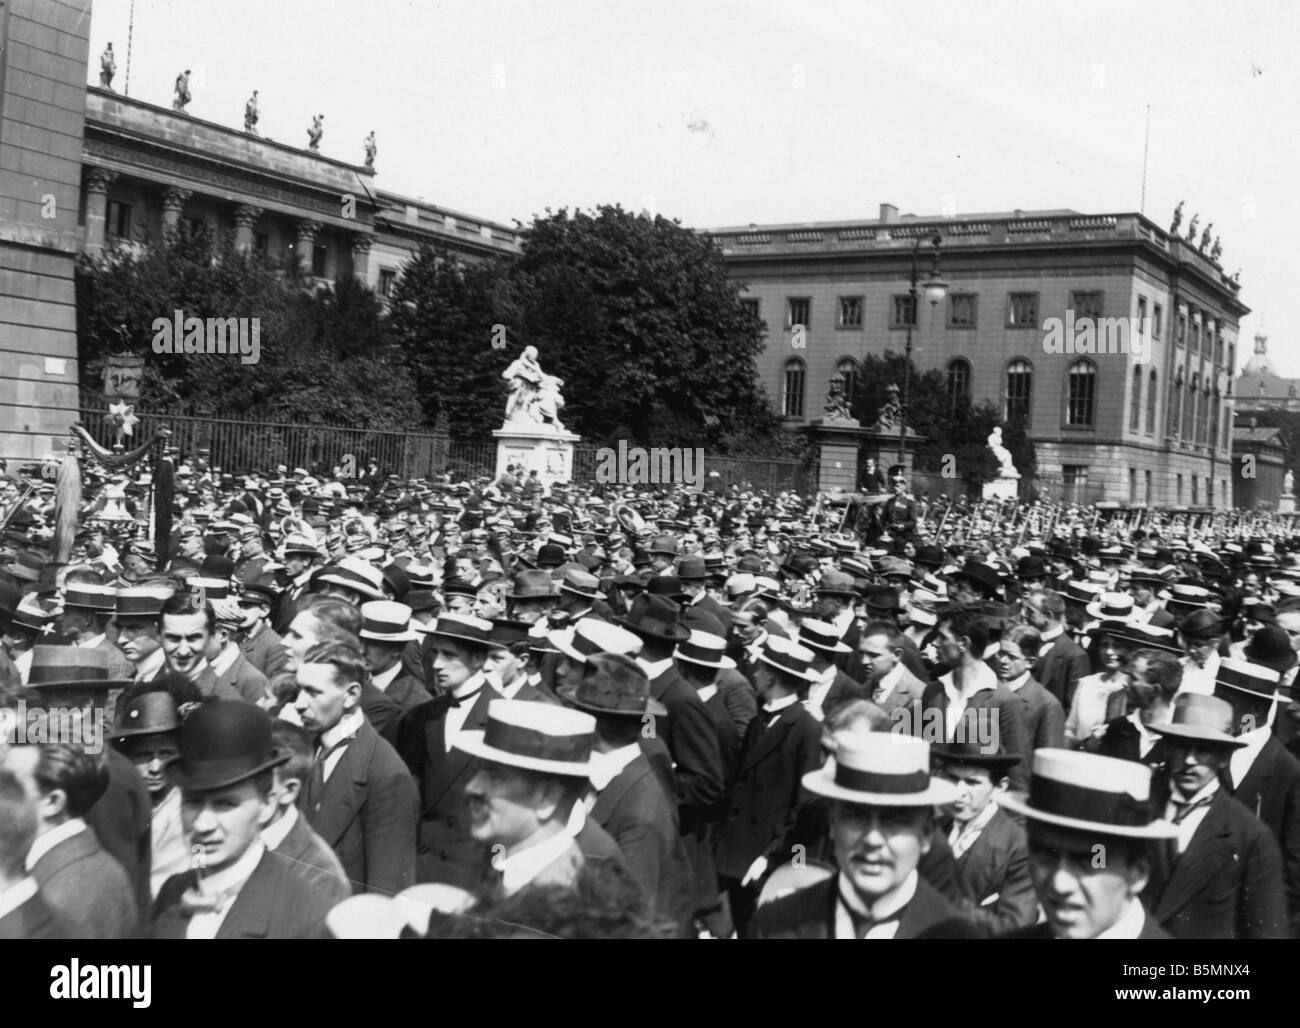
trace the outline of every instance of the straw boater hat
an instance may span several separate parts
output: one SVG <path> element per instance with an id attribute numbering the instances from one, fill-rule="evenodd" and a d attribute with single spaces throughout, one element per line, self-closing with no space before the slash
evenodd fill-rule
<path id="1" fill-rule="evenodd" d="M 820 680 L 820 674 L 810 667 L 814 655 L 810 649 L 791 640 L 780 636 L 769 634 L 764 640 L 762 648 L 758 654 L 758 660 L 780 672 L 814 683 Z"/>
<path id="2" fill-rule="evenodd" d="M 930 745 L 920 739 L 888 732 L 849 732 L 838 735 L 835 754 L 824 767 L 803 776 L 802 783 L 812 793 L 844 802 L 873 806 L 926 807 L 954 802 L 959 794 L 956 785 L 930 775 Z"/>
<path id="3" fill-rule="evenodd" d="M 797 635 L 797 643 L 819 652 L 841 654 L 851 652 L 851 648 L 842 642 L 836 629 L 831 624 L 818 620 L 805 618 L 801 621 Z"/>
<path id="4" fill-rule="evenodd" d="M 589 775 L 596 720 L 589 714 L 548 703 L 497 699 L 488 703 L 485 730 L 462 732 L 453 742 L 453 746 L 473 756 L 497 763 L 543 773 L 584 778 Z"/>
<path id="5" fill-rule="evenodd" d="M 1009 794 L 998 799 L 999 806 L 1034 821 L 1072 830 L 1135 839 L 1156 839 L 1177 837 L 1177 827 L 1165 821 L 1153 819 L 1149 807 L 1151 770 L 1143 763 L 1054 747 L 1035 750 L 1028 796 Z"/>
<path id="6" fill-rule="evenodd" d="M 1248 745 L 1247 741 L 1232 736 L 1234 714 L 1231 704 L 1214 696 L 1191 693 L 1182 693 L 1175 698 L 1171 723 L 1150 725 L 1151 730 L 1163 736 L 1180 739 L 1214 743 L 1225 747 L 1238 748 Z"/>
<path id="7" fill-rule="evenodd" d="M 1246 693 L 1262 699 L 1286 699 L 1287 697 L 1280 684 L 1281 676 L 1279 672 L 1266 666 L 1234 658 L 1222 658 L 1220 664 L 1215 687 L 1223 687 Z"/>
<path id="8" fill-rule="evenodd" d="M 469 614 L 454 612 L 444 612 L 435 620 L 427 625 L 421 625 L 417 622 L 414 626 L 415 630 L 431 636 L 451 638 L 477 646 L 490 647 L 493 628 L 492 622 Z"/>
<path id="9" fill-rule="evenodd" d="M 1126 622 L 1132 620 L 1134 616 L 1134 600 L 1130 594 L 1118 592 L 1102 592 L 1096 600 L 1086 605 L 1085 610 L 1088 615 L 1102 621 L 1113 621 Z"/>
<path id="10" fill-rule="evenodd" d="M 632 656 L 639 652 L 642 646 L 642 640 L 632 633 L 616 625 L 593 618 L 582 618 L 567 629 L 551 631 L 547 637 L 556 650 L 571 659 L 584 664 L 590 656 L 600 653 L 614 653 Z"/>
<path id="11" fill-rule="evenodd" d="M 355 557 L 348 556 L 343 558 L 336 564 L 324 570 L 319 576 L 318 581 L 333 584 L 350 589 L 372 599 L 381 600 L 386 598 L 382 588 L 383 580 L 381 572 L 370 564 Z"/>
<path id="12" fill-rule="evenodd" d="M 676 659 L 683 660 L 702 666 L 724 670 L 736 669 L 736 662 L 725 654 L 726 640 L 723 636 L 697 629 L 692 629 L 690 638 L 678 646 L 675 655 Z"/>
<path id="13" fill-rule="evenodd" d="M 113 613 L 115 609 L 116 591 L 113 587 L 82 583 L 67 585 L 63 601 L 64 607 L 90 610 L 101 613 Z"/>
<path id="14" fill-rule="evenodd" d="M 377 600 L 364 603 L 360 606 L 362 625 L 359 638 L 388 643 L 403 643 L 418 640 L 419 636 L 410 626 L 412 615 L 411 608 L 405 604 L 383 600 Z"/>

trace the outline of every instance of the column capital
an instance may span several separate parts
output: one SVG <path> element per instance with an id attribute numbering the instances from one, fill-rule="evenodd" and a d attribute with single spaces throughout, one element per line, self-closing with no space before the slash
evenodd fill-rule
<path id="1" fill-rule="evenodd" d="M 234 209 L 234 220 L 237 228 L 251 228 L 263 213 L 263 209 L 254 205 L 241 203 L 236 205 Z"/>
<path id="2" fill-rule="evenodd" d="M 314 220 L 305 219 L 297 222 L 297 235 L 300 240 L 313 241 L 322 229 L 322 223 Z"/>
<path id="3" fill-rule="evenodd" d="M 172 186 L 165 189 L 163 193 L 163 206 L 165 210 L 174 210 L 179 211 L 193 194 L 192 190 Z"/>
<path id="4" fill-rule="evenodd" d="M 364 254 L 370 252 L 373 242 L 373 237 L 366 234 L 353 234 L 351 241 L 351 248 L 354 254 Z"/>
<path id="5" fill-rule="evenodd" d="M 104 168 L 92 167 L 87 169 L 86 178 L 88 192 L 95 193 L 106 193 L 118 177 L 118 173 Z"/>

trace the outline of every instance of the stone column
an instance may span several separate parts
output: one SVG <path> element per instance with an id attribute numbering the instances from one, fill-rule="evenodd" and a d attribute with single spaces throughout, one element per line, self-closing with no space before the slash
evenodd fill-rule
<path id="1" fill-rule="evenodd" d="M 247 255 L 253 249 L 253 227 L 262 213 L 262 208 L 247 204 L 238 204 L 235 209 L 234 218 L 236 227 L 235 246 L 237 251 Z"/>
<path id="2" fill-rule="evenodd" d="M 163 192 L 163 230 L 164 236 L 174 235 L 179 227 L 180 215 L 184 205 L 192 195 L 192 191 L 170 186 Z"/>
<path id="3" fill-rule="evenodd" d="M 98 252 L 105 245 L 107 233 L 107 220 L 108 192 L 117 177 L 117 173 L 101 168 L 89 168 L 86 174 L 87 201 L 85 218 L 84 245 L 88 250 Z"/>
<path id="4" fill-rule="evenodd" d="M 368 273 L 368 259 L 372 244 L 371 236 L 358 234 L 353 236 L 352 243 L 353 274 L 356 279 L 363 284 L 367 283 Z"/>
<path id="5" fill-rule="evenodd" d="M 303 274 L 310 276 L 312 272 L 313 244 L 321 228 L 321 223 L 310 220 L 303 220 L 298 223 L 296 250 L 298 270 Z"/>

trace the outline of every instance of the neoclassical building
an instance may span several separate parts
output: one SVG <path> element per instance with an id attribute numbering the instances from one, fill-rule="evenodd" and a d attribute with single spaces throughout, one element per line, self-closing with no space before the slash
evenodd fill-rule
<path id="1" fill-rule="evenodd" d="M 1208 251 L 1137 213 L 1085 214 L 1070 210 L 1022 211 L 949 217 L 908 215 L 885 203 L 873 220 L 806 224 L 754 225 L 709 230 L 768 332 L 759 368 L 760 380 L 785 423 L 793 429 L 819 417 L 833 375 L 858 375 L 862 356 L 904 352 L 910 325 L 917 369 L 943 369 L 951 395 L 992 401 L 1007 421 L 1021 420 L 1037 447 L 1040 488 L 1067 499 L 1161 505 L 1227 505 L 1231 495 L 1231 401 L 1239 319 L 1250 311 L 1239 299 L 1240 286 Z M 1110 327 L 1106 349 L 1075 330 L 1087 320 Z M 924 288 L 937 252 L 943 297 L 932 304 Z M 908 289 L 916 253 L 920 300 L 914 307 Z M 1140 339 L 1116 353 L 1121 330 L 1140 332 Z"/>

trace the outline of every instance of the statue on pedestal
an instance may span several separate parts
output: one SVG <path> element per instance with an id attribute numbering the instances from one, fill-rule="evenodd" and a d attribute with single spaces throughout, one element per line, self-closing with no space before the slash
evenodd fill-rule
<path id="1" fill-rule="evenodd" d="M 998 472 L 1000 478 L 1019 478 L 1020 474 L 1014 466 L 1012 455 L 1003 443 L 1001 426 L 995 426 L 987 440 L 987 445 L 999 462 L 1000 467 Z"/>
<path id="2" fill-rule="evenodd" d="M 1197 231 L 1199 224 L 1199 214 L 1194 214 L 1190 223 L 1186 239 L 1195 245 Z"/>
<path id="3" fill-rule="evenodd" d="M 189 82 L 191 71 L 187 69 L 177 76 L 174 87 L 175 93 L 173 104 L 173 110 L 184 112 L 187 105 L 191 99 L 191 95 L 189 87 Z"/>
<path id="4" fill-rule="evenodd" d="M 1183 213 L 1184 201 L 1180 200 L 1175 209 L 1173 214 L 1173 218 L 1169 229 L 1170 235 L 1176 235 L 1182 223 Z"/>
<path id="5" fill-rule="evenodd" d="M 116 71 L 116 63 L 113 51 L 113 45 L 110 41 L 101 57 L 100 84 L 102 88 L 112 89 L 112 80 Z"/>
<path id="6" fill-rule="evenodd" d="M 1289 468 L 1284 475 L 1283 484 L 1283 496 L 1292 496 L 1294 487 L 1294 472 Z"/>
<path id="7" fill-rule="evenodd" d="M 509 384 L 510 392 L 507 400 L 505 425 L 528 425 L 547 424 L 559 431 L 564 430 L 557 413 L 565 404 L 560 389 L 564 381 L 556 376 L 546 374 L 539 365 L 537 348 L 530 345 L 507 367 L 502 376 Z"/>
<path id="8" fill-rule="evenodd" d="M 1208 223 L 1201 236 L 1199 246 L 1200 252 L 1205 253 L 1209 249 L 1212 237 L 1213 223 Z"/>
<path id="9" fill-rule="evenodd" d="M 843 374 L 836 374 L 832 376 L 823 409 L 822 422 L 851 422 L 856 425 L 857 423 L 852 417 L 847 397 L 845 396 Z"/>
<path id="10" fill-rule="evenodd" d="M 874 427 L 881 430 L 892 429 L 897 429 L 901 423 L 902 415 L 902 407 L 899 396 L 900 390 L 896 383 L 891 383 L 887 388 L 889 399 L 880 409 Z"/>
<path id="11" fill-rule="evenodd" d="M 365 158 L 365 166 L 369 169 L 373 169 L 377 148 L 375 138 L 375 134 L 373 129 L 364 140 Z"/>
<path id="12" fill-rule="evenodd" d="M 1219 236 L 1216 236 L 1212 247 L 1210 251 L 1210 259 L 1217 264 L 1219 262 L 1222 252 L 1221 240 Z"/>
<path id="13" fill-rule="evenodd" d="M 254 90 L 251 97 L 246 103 L 244 119 L 244 123 L 245 131 L 253 134 L 257 134 L 256 126 L 259 119 L 259 112 L 258 91 Z"/>
<path id="14" fill-rule="evenodd" d="M 314 115 L 312 126 L 308 129 L 309 139 L 309 149 L 313 151 L 319 151 L 320 143 L 323 133 L 323 114 Z"/>

